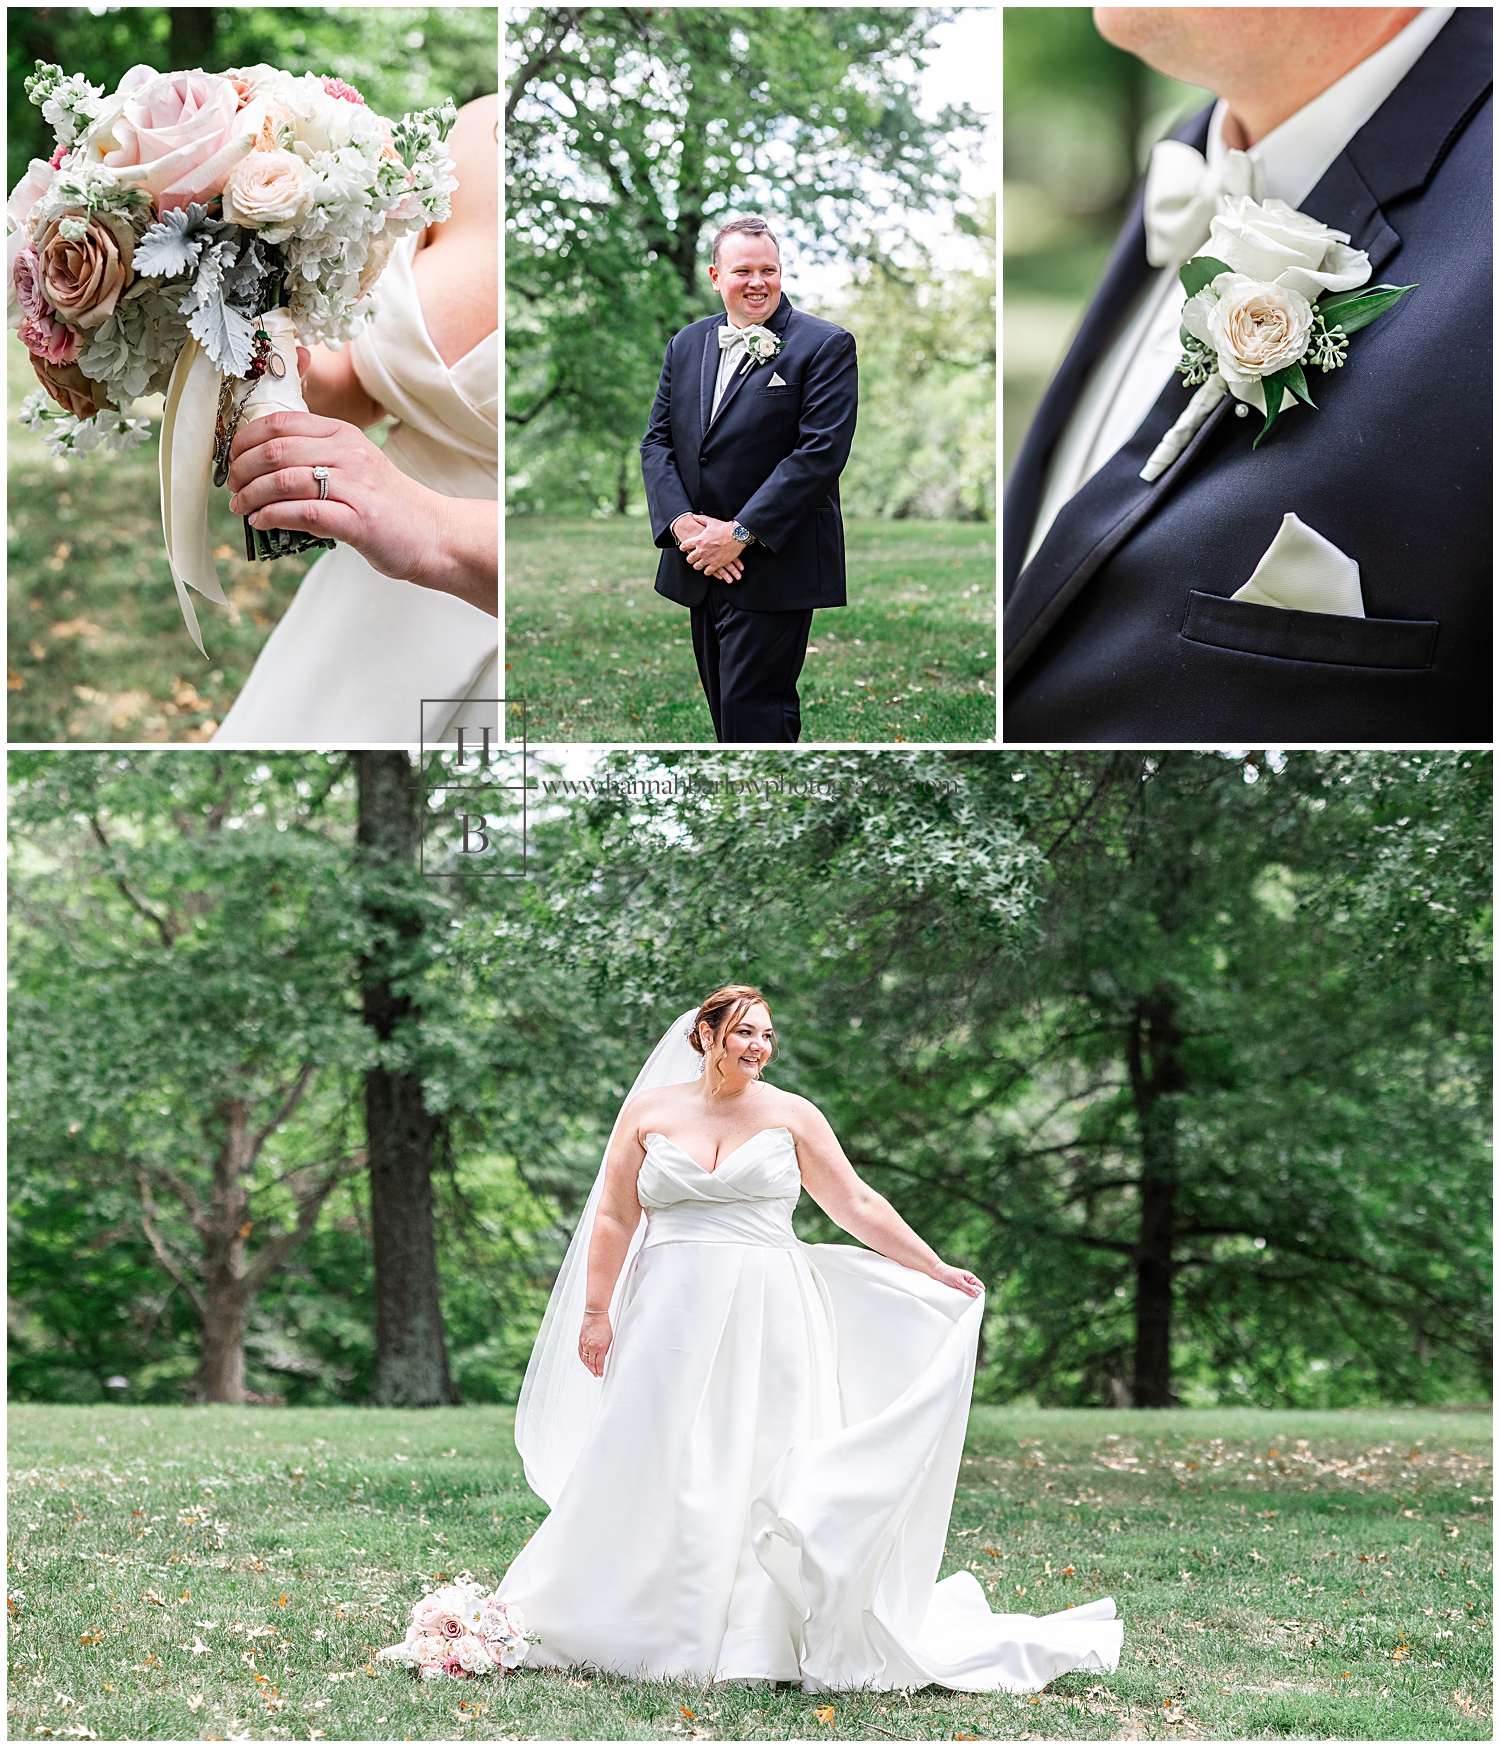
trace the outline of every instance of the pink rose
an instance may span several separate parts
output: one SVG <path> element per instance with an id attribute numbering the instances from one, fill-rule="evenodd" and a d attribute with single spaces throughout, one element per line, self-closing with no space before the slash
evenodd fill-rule
<path id="1" fill-rule="evenodd" d="M 283 241 L 311 209 L 317 183 L 313 173 L 296 153 L 274 150 L 251 152 L 236 165 L 223 187 L 223 216 L 227 222 L 266 232 L 268 242 Z"/>
<path id="2" fill-rule="evenodd" d="M 77 332 L 44 314 L 34 318 L 28 317 L 19 324 L 18 337 L 33 355 L 54 364 L 70 364 L 77 358 L 81 342 Z"/>
<path id="3" fill-rule="evenodd" d="M 462 1636 L 466 1630 L 464 1623 L 455 1616 L 450 1614 L 444 1614 L 438 1623 L 437 1630 L 445 1639 L 455 1640 Z"/>
<path id="4" fill-rule="evenodd" d="M 146 189 L 160 211 L 184 207 L 194 201 L 205 202 L 220 194 L 231 169 L 250 148 L 254 135 L 236 126 L 240 95 L 229 79 L 195 70 L 157 76 L 147 67 L 132 68 L 95 123 L 87 147 L 89 154 Z"/>
<path id="5" fill-rule="evenodd" d="M 12 279 L 17 301 L 25 316 L 36 322 L 46 314 L 46 306 L 40 290 L 40 268 L 37 255 L 31 247 L 24 247 L 17 254 L 12 267 Z"/>

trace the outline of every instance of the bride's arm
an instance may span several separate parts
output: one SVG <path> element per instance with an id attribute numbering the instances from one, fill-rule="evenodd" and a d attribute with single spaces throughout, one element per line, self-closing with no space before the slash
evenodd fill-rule
<path id="1" fill-rule="evenodd" d="M 808 1101 L 798 1101 L 802 1108 L 793 1130 L 803 1184 L 810 1196 L 836 1224 L 874 1251 L 975 1298 L 983 1289 L 976 1276 L 945 1264 L 884 1197 L 864 1183 L 848 1161 L 829 1123 Z"/>
<path id="2" fill-rule="evenodd" d="M 363 429 L 378 423 L 385 415 L 385 409 L 378 405 L 362 386 L 354 369 L 352 351 L 348 345 L 339 350 L 320 345 L 313 349 L 302 377 L 303 394 L 310 412 L 316 415 L 344 421 Z"/>
<path id="3" fill-rule="evenodd" d="M 642 1215 L 636 1185 L 645 1150 L 635 1127 L 622 1118 L 606 1158 L 605 1184 L 597 1210 L 588 1254 L 585 1311 L 579 1342 L 580 1359 L 597 1376 L 601 1376 L 613 1336 L 608 1311 L 624 1260 Z"/>

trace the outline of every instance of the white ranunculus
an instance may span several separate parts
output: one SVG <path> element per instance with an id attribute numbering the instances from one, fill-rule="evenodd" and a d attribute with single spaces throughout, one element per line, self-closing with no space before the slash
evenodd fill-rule
<path id="1" fill-rule="evenodd" d="M 1248 196 L 1226 197 L 1224 212 L 1211 220 L 1209 240 L 1198 253 L 1221 260 L 1234 272 L 1294 290 L 1311 302 L 1326 292 L 1351 290 L 1365 283 L 1372 273 L 1367 253 L 1349 247 L 1349 234 L 1324 225 L 1276 198 L 1258 202 Z"/>
<path id="2" fill-rule="evenodd" d="M 294 152 L 282 150 L 252 152 L 238 163 L 223 190 L 223 214 L 225 221 L 261 231 L 269 243 L 279 242 L 291 235 L 298 223 L 312 208 L 317 178 Z"/>

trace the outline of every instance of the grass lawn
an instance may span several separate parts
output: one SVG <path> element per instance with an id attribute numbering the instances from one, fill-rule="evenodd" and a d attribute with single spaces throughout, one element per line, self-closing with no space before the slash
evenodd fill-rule
<path id="1" fill-rule="evenodd" d="M 975 1410 L 943 1568 L 976 1570 L 997 1607 L 1042 1612 L 1113 1593 L 1125 1623 L 1125 1653 L 1115 1676 L 1066 1675 L 1037 1698 L 925 1692 L 829 1696 L 528 1671 L 500 1682 L 419 1685 L 372 1654 L 401 1635 L 410 1603 L 436 1578 L 466 1569 L 494 1581 L 546 1511 L 520 1479 L 507 1408 L 434 1411 L 17 1407 L 10 1411 L 11 1738 L 641 1739 L 1310 1738 L 1453 1740 L 1490 1737 L 1489 1416 L 1410 1411 L 1319 1413 Z"/>
<path id="2" fill-rule="evenodd" d="M 688 612 L 653 593 L 658 557 L 645 522 L 512 517 L 506 527 L 506 694 L 512 700 L 525 696 L 530 739 L 537 741 L 678 743 L 714 741 L 712 727 L 693 659 Z M 995 546 L 992 526 L 972 523 L 853 521 L 846 524 L 850 607 L 816 612 L 800 686 L 804 743 L 984 742 L 995 739 Z"/>
<path id="3" fill-rule="evenodd" d="M 7 339 L 8 419 L 9 740 L 13 741 L 202 741 L 209 738 L 238 693 L 268 635 L 287 608 L 308 563 L 297 557 L 263 565 L 244 562 L 242 522 L 227 511 L 228 491 L 210 493 L 210 529 L 228 609 L 193 595 L 210 660 L 201 658 L 183 624 L 163 546 L 156 441 L 118 456 L 102 450 L 71 458 L 50 456 L 42 442 L 15 423 L 20 401 L 37 386 L 15 334 Z M 159 430 L 160 400 L 137 404 Z"/>

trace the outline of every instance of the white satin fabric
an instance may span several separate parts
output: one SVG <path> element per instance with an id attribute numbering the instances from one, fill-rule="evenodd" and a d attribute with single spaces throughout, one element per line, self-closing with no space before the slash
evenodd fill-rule
<path id="1" fill-rule="evenodd" d="M 801 1188 L 794 1141 L 785 1128 L 758 1133 L 709 1173 L 667 1136 L 650 1134 L 637 1185 L 646 1225 L 615 1301 L 615 1337 L 596 1407 L 568 1464 L 551 1453 L 552 1511 L 510 1567 L 499 1590 L 525 1612 L 533 1666 L 585 1665 L 630 1676 L 798 1681 L 809 1691 L 937 1685 L 968 1691 L 1033 1692 L 1067 1670 L 1113 1671 L 1124 1632 L 1109 1598 L 1044 1617 L 991 1613 L 977 1578 L 963 1571 L 937 1583 L 963 1444 L 983 1304 L 855 1245 L 803 1245 L 790 1222 Z"/>
<path id="2" fill-rule="evenodd" d="M 1364 617 L 1358 562 L 1292 512 L 1287 512 L 1269 548 L 1262 556 L 1249 580 L 1229 598 L 1238 601 L 1341 616 Z"/>
<path id="3" fill-rule="evenodd" d="M 453 596 L 382 576 L 354 550 L 341 545 L 314 563 L 215 737 L 215 744 L 407 745 L 440 739 L 457 728 L 499 727 L 497 706 L 468 701 L 499 697 L 498 620 Z M 412 270 L 419 234 L 398 242 L 376 291 L 379 313 L 350 347 L 355 371 L 366 392 L 399 421 L 386 440 L 385 454 L 402 472 L 445 497 L 498 500 L 498 333 L 487 337 L 450 368 L 444 363 L 425 328 Z M 421 699 L 456 701 L 420 707 Z"/>

